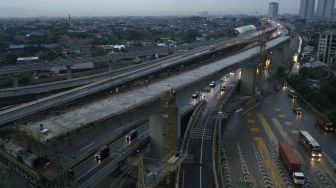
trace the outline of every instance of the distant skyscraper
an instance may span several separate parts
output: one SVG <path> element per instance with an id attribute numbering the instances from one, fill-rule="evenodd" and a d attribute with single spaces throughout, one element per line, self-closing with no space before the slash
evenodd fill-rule
<path id="1" fill-rule="evenodd" d="M 327 0 L 326 2 L 325 17 L 328 18 L 332 18 L 333 16 L 333 12 L 335 4 L 335 0 Z"/>
<path id="2" fill-rule="evenodd" d="M 269 5 L 269 16 L 272 17 L 276 17 L 278 16 L 279 4 L 280 3 L 274 2 L 270 2 Z"/>
<path id="3" fill-rule="evenodd" d="M 71 17 L 69 13 L 68 15 L 68 26 L 72 25 L 71 24 Z"/>
<path id="4" fill-rule="evenodd" d="M 301 18 L 313 17 L 314 15 L 315 0 L 301 0 L 300 7 L 300 12 L 299 14 Z"/>
<path id="5" fill-rule="evenodd" d="M 317 12 L 317 16 L 321 18 L 331 18 L 333 17 L 333 13 L 335 2 L 335 0 L 319 0 L 318 3 Z"/>
<path id="6" fill-rule="evenodd" d="M 325 10 L 326 0 L 318 0 L 317 13 L 316 15 L 319 17 L 324 17 L 325 13 Z"/>

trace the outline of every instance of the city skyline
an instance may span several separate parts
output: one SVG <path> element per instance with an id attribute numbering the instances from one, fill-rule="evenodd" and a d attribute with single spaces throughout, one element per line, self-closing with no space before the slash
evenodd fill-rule
<path id="1" fill-rule="evenodd" d="M 132 0 L 116 1 L 98 0 L 94 1 L 84 0 L 8 0 L 2 0 L 0 7 L 0 17 L 27 17 L 50 16 L 62 16 L 70 14 L 73 16 L 154 16 L 177 15 L 194 15 L 200 12 L 207 11 L 211 14 L 252 14 L 257 13 L 267 14 L 269 2 L 277 2 L 280 4 L 279 9 L 280 14 L 286 13 L 297 14 L 299 10 L 299 0 L 287 0 L 277 1 L 265 0 L 254 2 L 249 1 L 251 0 L 237 0 L 233 2 L 229 0 L 213 0 L 209 1 L 193 0 L 180 1 L 174 0 L 169 1 L 159 0 Z M 220 4 L 223 6 L 218 6 Z"/>

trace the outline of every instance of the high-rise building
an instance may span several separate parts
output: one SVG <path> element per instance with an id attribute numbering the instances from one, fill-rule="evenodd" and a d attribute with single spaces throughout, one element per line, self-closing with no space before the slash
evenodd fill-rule
<path id="1" fill-rule="evenodd" d="M 269 5 L 269 16 L 272 17 L 276 17 L 278 16 L 279 4 L 280 3 L 274 2 L 270 2 Z"/>
<path id="2" fill-rule="evenodd" d="M 333 16 L 333 12 L 335 4 L 335 0 L 326 0 L 326 4 L 325 15 L 326 18 L 332 18 Z"/>
<path id="3" fill-rule="evenodd" d="M 336 30 L 330 30 L 320 34 L 318 48 L 318 58 L 321 62 L 329 64 L 330 63 L 336 63 Z"/>
<path id="4" fill-rule="evenodd" d="M 68 16 L 68 26 L 71 26 L 71 17 L 69 13 Z"/>
<path id="5" fill-rule="evenodd" d="M 333 13 L 335 2 L 335 0 L 319 0 L 318 3 L 317 12 L 317 16 L 321 18 L 331 18 L 333 17 Z"/>
<path id="6" fill-rule="evenodd" d="M 324 17 L 325 11 L 326 0 L 318 0 L 317 13 L 316 15 L 319 17 Z"/>
<path id="7" fill-rule="evenodd" d="M 313 17 L 314 15 L 315 0 L 301 0 L 300 7 L 300 12 L 299 14 L 301 18 L 306 18 Z"/>

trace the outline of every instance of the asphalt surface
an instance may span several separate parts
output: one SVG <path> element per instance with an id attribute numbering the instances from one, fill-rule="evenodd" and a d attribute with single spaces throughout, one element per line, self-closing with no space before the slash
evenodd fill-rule
<path id="1" fill-rule="evenodd" d="M 287 142 L 294 150 L 297 153 L 302 164 L 302 170 L 308 179 L 303 187 L 336 187 L 336 170 L 335 166 L 336 156 L 336 137 L 335 133 L 326 133 L 321 128 L 314 124 L 314 117 L 315 113 L 312 109 L 299 99 L 293 101 L 287 94 L 288 88 L 284 87 L 281 91 L 277 92 L 273 90 L 269 82 L 268 89 L 264 101 L 258 106 L 246 114 L 242 115 L 238 112 L 234 113 L 223 127 L 222 140 L 222 158 L 226 163 L 223 167 L 223 171 L 230 175 L 225 177 L 227 185 L 231 185 L 236 182 L 245 182 L 252 185 L 252 187 L 299 187 L 294 185 L 278 156 L 278 142 Z M 321 146 L 323 156 L 320 161 L 311 159 L 309 154 L 298 140 L 298 134 L 299 130 L 306 130 L 318 141 Z M 303 116 L 297 116 L 293 111 L 293 105 L 299 105 L 303 111 Z"/>
<path id="2" fill-rule="evenodd" d="M 131 142 L 126 142 L 125 137 L 121 137 L 109 145 L 110 149 L 110 158 L 107 158 L 106 161 L 104 160 L 100 162 L 95 160 L 94 153 L 85 160 L 73 168 L 73 170 L 75 174 L 75 180 L 79 180 L 87 175 L 93 171 L 97 170 L 98 167 L 109 161 L 111 161 L 121 154 L 122 154 L 123 150 L 124 149 L 128 147 L 133 143 Z M 137 128 L 138 136 L 139 137 L 144 134 L 147 130 L 148 132 L 148 123 L 144 125 Z"/>
<path id="3" fill-rule="evenodd" d="M 227 76 L 222 79 L 216 82 L 216 86 L 213 88 L 211 88 L 209 93 L 201 92 L 200 96 L 204 97 L 208 101 L 206 105 L 198 117 L 197 122 L 192 128 L 188 140 L 188 156 L 183 165 L 181 169 L 182 181 L 182 187 L 190 188 L 203 187 L 214 187 L 214 180 L 212 166 L 213 140 L 213 133 L 216 119 L 217 115 L 215 108 L 218 103 L 221 96 L 224 94 L 220 92 L 220 86 L 224 79 L 225 81 L 223 85 L 229 85 L 234 78 L 234 76 Z"/>

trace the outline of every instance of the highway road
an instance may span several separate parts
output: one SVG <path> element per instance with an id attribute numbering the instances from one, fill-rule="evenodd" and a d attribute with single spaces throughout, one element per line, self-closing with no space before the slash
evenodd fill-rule
<path id="1" fill-rule="evenodd" d="M 139 80 L 139 79 L 163 70 L 169 69 L 173 67 L 177 67 L 185 62 L 198 57 L 208 54 L 213 53 L 212 49 L 210 49 L 210 46 L 206 46 L 190 51 L 185 54 L 172 57 L 165 60 L 153 66 L 140 68 L 136 70 L 107 79 L 96 82 L 63 92 L 43 98 L 39 99 L 38 101 L 34 101 L 17 106 L 0 112 L 1 121 L 0 124 L 2 125 L 14 121 L 18 119 L 35 113 L 41 111 L 63 104 L 70 102 L 91 94 L 117 86 L 130 81 Z M 261 33 L 260 31 L 258 32 L 242 36 L 242 39 L 234 39 L 227 41 L 223 43 L 219 43 L 211 45 L 215 47 L 217 51 L 218 50 L 226 48 L 235 45 L 243 43 L 250 40 L 255 40 Z"/>
<path id="2" fill-rule="evenodd" d="M 88 174 L 93 172 L 91 171 L 98 171 L 98 169 L 97 168 L 105 163 L 108 163 L 109 160 L 112 160 L 119 156 L 128 148 L 132 145 L 132 142 L 128 142 L 126 141 L 124 136 L 121 137 L 110 144 L 109 143 L 110 151 L 110 157 L 113 159 L 104 159 L 104 160 L 100 162 L 95 160 L 94 155 L 95 153 L 91 154 L 87 159 L 77 165 L 72 169 L 75 174 L 75 177 L 76 181 L 83 181 L 87 178 L 83 178 Z M 138 131 L 138 138 L 148 135 L 148 124 L 145 124 L 135 129 Z M 99 149 L 99 146 L 98 148 L 95 149 Z"/>
<path id="3" fill-rule="evenodd" d="M 236 82 L 233 74 L 229 74 L 224 77 L 220 80 L 216 82 L 216 86 L 210 90 L 210 93 L 203 93 L 200 95 L 205 94 L 204 98 L 207 102 L 207 103 L 201 112 L 191 130 L 189 138 L 187 140 L 187 157 L 183 163 L 181 168 L 180 175 L 182 177 L 180 181 L 183 187 L 187 188 L 206 187 L 214 187 L 214 181 L 212 165 L 213 141 L 213 137 L 214 127 L 217 115 L 215 108 L 219 101 L 219 99 L 225 95 L 225 93 L 220 91 L 220 86 L 226 86 L 229 90 L 234 82 Z"/>
<path id="4" fill-rule="evenodd" d="M 335 166 L 336 154 L 336 137 L 335 133 L 326 133 L 314 124 L 314 116 L 315 112 L 308 106 L 300 100 L 292 100 L 287 94 L 288 88 L 284 87 L 280 92 L 273 91 L 272 84 L 268 82 L 265 99 L 261 104 L 249 112 L 243 115 L 238 112 L 234 113 L 233 115 L 223 127 L 222 139 L 223 151 L 222 159 L 226 165 L 222 166 L 223 171 L 230 175 L 226 179 L 227 185 L 237 182 L 245 182 L 255 187 L 299 187 L 294 185 L 278 156 L 278 142 L 286 142 L 293 147 L 303 165 L 302 170 L 307 177 L 307 181 L 303 187 L 336 187 L 336 170 Z M 312 160 L 308 153 L 298 141 L 298 134 L 299 130 L 307 130 L 321 145 L 323 156 L 320 161 Z M 293 105 L 298 105 L 302 107 L 303 111 L 303 116 L 297 116 L 293 111 Z M 236 109 L 242 108 L 237 106 Z"/>

